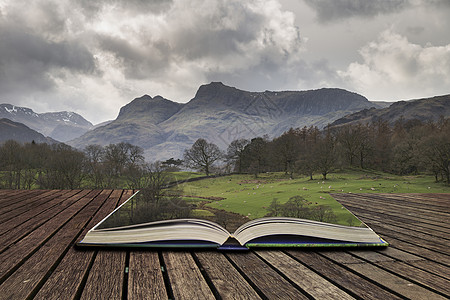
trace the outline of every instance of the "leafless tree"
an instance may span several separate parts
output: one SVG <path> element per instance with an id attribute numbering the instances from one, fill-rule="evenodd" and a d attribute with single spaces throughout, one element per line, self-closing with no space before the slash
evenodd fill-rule
<path id="1" fill-rule="evenodd" d="M 186 149 L 184 153 L 184 161 L 187 166 L 205 172 L 207 176 L 209 176 L 212 165 L 223 157 L 223 155 L 218 146 L 212 143 L 208 143 L 206 140 L 199 138 L 193 145 L 190 149 Z"/>

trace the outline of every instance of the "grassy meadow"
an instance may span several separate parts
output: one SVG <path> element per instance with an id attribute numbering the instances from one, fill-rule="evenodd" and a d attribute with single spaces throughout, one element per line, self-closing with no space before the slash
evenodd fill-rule
<path id="1" fill-rule="evenodd" d="M 186 183 L 179 185 L 183 190 L 184 199 L 190 202 L 201 203 L 205 206 L 215 209 L 221 209 L 241 214 L 251 219 L 262 217 L 268 213 L 268 208 L 273 199 L 277 199 L 281 203 L 285 203 L 291 197 L 298 195 L 303 197 L 314 205 L 327 205 L 332 209 L 337 218 L 337 223 L 345 225 L 356 222 L 351 219 L 352 215 L 347 212 L 340 204 L 331 197 L 328 193 L 450 193 L 450 188 L 440 183 L 435 183 L 433 177 L 421 175 L 415 176 L 399 176 L 378 172 L 370 172 L 358 170 L 346 170 L 329 174 L 326 182 L 319 179 L 311 180 L 307 177 L 299 177 L 292 179 L 282 173 L 274 173 L 260 174 L 257 179 L 251 175 L 232 175 L 216 178 L 212 178 Z M 195 212 L 198 216 L 211 213 L 206 210 L 199 210 Z"/>

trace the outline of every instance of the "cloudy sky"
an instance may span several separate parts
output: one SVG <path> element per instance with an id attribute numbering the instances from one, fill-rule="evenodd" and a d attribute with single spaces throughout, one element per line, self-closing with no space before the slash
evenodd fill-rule
<path id="1" fill-rule="evenodd" d="M 121 106 L 142 95 L 161 96 L 177 102 L 186 102 L 193 98 L 199 86 L 216 80 L 248 91 L 314 89 L 324 87 L 339 87 L 360 93 L 369 99 L 390 101 L 425 97 L 450 93 L 450 0 L 187 0 L 0 0 L 0 102 L 29 107 L 38 112 L 70 110 L 81 114 L 91 122 L 96 123 L 115 118 Z"/>

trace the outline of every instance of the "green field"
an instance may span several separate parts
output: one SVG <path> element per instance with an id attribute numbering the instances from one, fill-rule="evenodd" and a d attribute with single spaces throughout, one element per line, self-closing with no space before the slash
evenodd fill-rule
<path id="1" fill-rule="evenodd" d="M 290 179 L 282 173 L 275 173 L 261 174 L 257 179 L 250 175 L 232 175 L 186 183 L 180 185 L 186 200 L 190 202 L 203 202 L 205 206 L 217 209 L 222 209 L 240 214 L 252 219 L 262 217 L 268 213 L 267 208 L 275 197 L 281 203 L 285 203 L 290 197 L 298 195 L 313 203 L 310 205 L 326 205 L 332 208 L 337 218 L 337 223 L 348 225 L 349 219 L 349 213 L 328 194 L 331 193 L 450 193 L 450 188 L 440 183 L 435 183 L 432 176 L 399 176 L 378 172 L 348 171 L 329 173 L 327 181 L 317 180 L 310 181 L 308 177 L 301 177 Z M 212 198 L 208 200 L 204 198 Z"/>
<path id="2" fill-rule="evenodd" d="M 179 171 L 177 172 L 168 172 L 169 175 L 171 180 L 176 181 L 180 181 L 188 179 L 195 178 L 199 177 L 206 176 L 205 173 L 195 172 L 185 172 Z"/>

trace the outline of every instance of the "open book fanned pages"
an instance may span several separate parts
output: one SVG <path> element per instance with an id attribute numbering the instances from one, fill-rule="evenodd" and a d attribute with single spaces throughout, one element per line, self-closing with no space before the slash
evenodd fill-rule
<path id="1" fill-rule="evenodd" d="M 80 246 L 141 247 L 168 248 L 211 248 L 237 250 L 255 247 L 364 247 L 387 246 L 388 244 L 366 225 L 358 220 L 357 224 L 352 226 L 329 223 L 313 220 L 279 215 L 263 217 L 251 220 L 246 217 L 224 211 L 213 211 L 203 218 L 196 217 L 191 205 L 177 199 L 165 199 L 158 202 L 151 197 L 146 197 L 145 193 L 136 193 L 90 230 L 81 241 L 76 244 Z"/>

